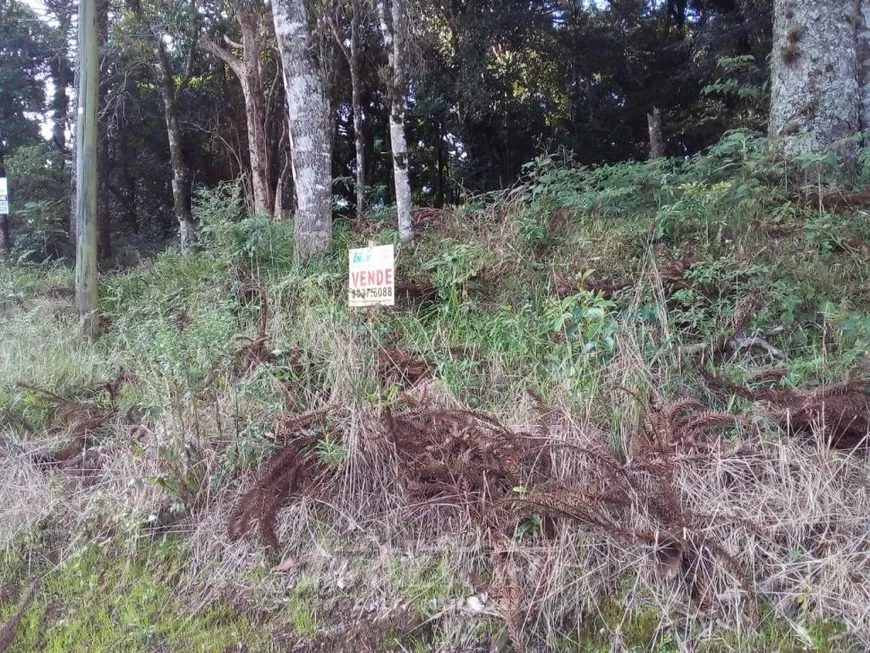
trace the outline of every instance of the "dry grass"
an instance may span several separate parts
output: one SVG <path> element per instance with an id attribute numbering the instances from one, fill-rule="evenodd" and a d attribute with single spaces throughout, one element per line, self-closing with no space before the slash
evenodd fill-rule
<path id="1" fill-rule="evenodd" d="M 656 361 L 644 360 L 640 339 L 671 341 L 667 315 L 650 333 L 618 332 L 618 356 L 591 377 L 581 398 L 558 386 L 547 400 L 526 392 L 525 378 L 509 377 L 513 395 L 493 413 L 469 409 L 448 391 L 423 356 L 379 346 L 364 326 L 349 324 L 322 306 L 301 310 L 302 301 L 277 291 L 271 301 L 292 307 L 263 318 L 252 341 L 263 339 L 254 356 L 241 355 L 235 373 L 249 383 L 271 352 L 267 342 L 303 342 L 323 377 L 315 384 L 271 388 L 283 406 L 263 428 L 259 452 L 275 444 L 263 466 L 236 472 L 214 492 L 208 481 L 242 437 L 237 425 L 244 390 L 233 384 L 197 400 L 166 386 L 166 411 L 145 424 L 112 410 L 113 402 L 58 403 L 53 431 L 13 439 L 14 425 L 6 423 L 0 465 L 0 543 L 5 546 L 50 516 L 79 538 L 129 534 L 135 543 L 150 515 L 178 501 L 187 512 L 172 528 L 187 535 L 191 555 L 179 582 L 194 610 L 230 596 L 238 607 L 282 615 L 288 593 L 304 582 L 314 582 L 320 613 L 316 641 L 375 641 L 393 626 L 415 634 L 437 626 L 444 646 L 467 650 L 473 625 L 482 619 L 499 619 L 515 650 L 550 647 L 580 622 L 595 615 L 605 597 L 618 601 L 626 616 L 650 607 L 660 615 L 660 627 L 692 633 L 697 644 L 713 637 L 716 620 L 741 632 L 751 631 L 765 602 L 785 619 L 831 616 L 847 624 L 864 646 L 870 646 L 870 506 L 867 448 L 831 449 L 831 423 L 861 424 L 840 411 L 830 421 L 832 401 L 866 419 L 865 392 L 855 386 L 752 398 L 746 412 L 724 412 L 687 393 L 677 346 L 661 349 Z M 70 438 L 83 441 L 75 465 L 38 466 L 39 457 Z M 347 452 L 342 460 L 325 461 L 317 445 L 326 435 Z M 802 430 L 817 437 L 785 437 L 795 426 L 796 406 L 807 413 Z M 191 483 L 173 496 L 158 480 L 180 478 Z M 623 623 L 608 632 L 613 650 L 623 648 Z M 274 566 L 263 544 L 283 563 L 263 578 L 259 571 Z M 97 439 L 91 417 L 110 435 Z M 186 458 L 167 460 L 164 451 L 185 452 Z M 398 386 L 398 397 L 385 399 L 388 386 Z M 469 608 L 472 595 L 484 607 Z"/>
<path id="2" fill-rule="evenodd" d="M 867 459 L 861 451 L 842 453 L 800 440 L 771 441 L 752 426 L 742 429 L 737 441 L 727 442 L 706 427 L 719 426 L 719 417 L 697 412 L 676 419 L 677 423 L 698 425 L 702 446 L 681 441 L 645 450 L 623 463 L 610 452 L 606 431 L 555 407 L 540 404 L 536 420 L 508 428 L 492 417 L 457 408 L 453 400 L 430 385 L 418 388 L 385 415 L 375 409 L 353 409 L 341 419 L 345 442 L 351 449 L 346 463 L 319 474 L 316 491 L 298 492 L 277 511 L 274 534 L 284 559 L 291 561 L 291 577 L 313 577 L 328 585 L 349 558 L 367 568 L 358 574 L 354 608 L 361 617 L 379 592 L 391 596 L 402 588 L 383 586 L 388 565 L 404 556 L 443 555 L 468 594 L 487 596 L 485 613 L 502 619 L 517 650 L 551 641 L 580 613 L 594 609 L 601 597 L 620 596 L 627 613 L 645 606 L 660 609 L 663 627 L 715 617 L 738 629 L 749 629 L 758 617 L 757 603 L 770 602 L 782 617 L 836 615 L 866 642 L 870 640 L 870 500 L 866 492 Z M 221 587 L 262 560 L 254 541 L 231 545 L 219 535 L 234 506 L 243 506 L 275 468 L 271 464 L 245 497 L 225 492 L 197 519 L 195 564 L 189 569 L 191 585 Z M 471 615 L 459 596 L 452 595 L 437 619 L 461 629 Z M 546 516 L 540 527 L 519 538 L 516 529 L 534 512 Z M 285 582 L 279 573 L 271 590 L 247 585 L 266 605 Z M 658 417 L 690 406 L 683 401 L 653 410 Z M 308 459 L 294 454 L 294 466 Z M 417 408 L 422 397 L 430 409 Z M 648 431 L 629 426 L 638 435 Z"/>

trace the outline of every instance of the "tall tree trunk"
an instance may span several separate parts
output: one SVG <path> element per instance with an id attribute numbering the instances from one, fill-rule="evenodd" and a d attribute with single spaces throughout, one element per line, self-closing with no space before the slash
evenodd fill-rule
<path id="1" fill-rule="evenodd" d="M 854 140 L 843 141 L 859 132 L 860 99 L 858 76 L 855 0 L 775 0 L 770 123 L 769 128 L 770 136 L 777 141 L 782 152 L 789 156 L 805 153 L 821 153 L 832 149 L 845 158 L 853 158 L 858 148 Z"/>
<path id="2" fill-rule="evenodd" d="M 241 81 L 245 99 L 254 203 L 254 212 L 261 214 L 272 215 L 273 205 L 272 189 L 269 179 L 270 166 L 268 140 L 266 136 L 266 104 L 261 75 L 260 58 L 260 50 L 257 40 L 259 17 L 249 6 L 241 5 L 235 13 L 242 30 L 243 42 L 242 76 Z"/>
<path id="3" fill-rule="evenodd" d="M 199 44 L 201 48 L 225 62 L 240 81 L 246 106 L 246 118 L 254 211 L 258 213 L 272 215 L 274 199 L 270 179 L 269 147 L 266 132 L 266 103 L 263 87 L 260 63 L 261 49 L 257 39 L 260 18 L 256 11 L 249 6 L 240 3 L 235 12 L 235 17 L 242 31 L 242 44 L 236 44 L 242 48 L 242 60 L 238 59 L 228 51 L 207 38 L 200 39 Z"/>
<path id="4" fill-rule="evenodd" d="M 332 155 L 331 122 L 322 71 L 316 56 L 304 0 L 271 0 L 278 49 L 281 54 L 289 117 L 292 170 L 295 187 L 296 207 L 294 230 L 295 236 L 295 252 L 297 259 L 302 260 L 316 252 L 328 249 L 331 243 L 332 224 L 331 203 L 331 159 Z"/>
<path id="5" fill-rule="evenodd" d="M 0 253 L 4 258 L 8 258 L 11 252 L 11 242 L 9 230 L 9 225 L 8 214 L 0 214 Z M 5 149 L 0 138 L 0 177 L 6 177 L 4 158 L 4 153 Z M 8 187 L 6 191 L 8 194 Z"/>
<path id="6" fill-rule="evenodd" d="M 52 141 L 60 152 L 66 152 L 66 130 L 69 117 L 69 99 L 67 87 L 70 82 L 69 75 L 69 63 L 64 53 L 59 53 L 56 59 L 52 61 L 51 70 L 52 81 L 54 85 L 54 91 L 52 101 L 53 118 Z"/>
<path id="7" fill-rule="evenodd" d="M 407 35 L 405 9 L 403 0 L 391 0 L 391 14 L 392 24 L 388 23 L 385 4 L 387 0 L 378 0 L 378 9 L 383 37 L 388 56 L 391 74 L 389 94 L 390 102 L 390 135 L 399 233 L 402 241 L 410 241 L 414 236 L 412 220 L 411 192 L 409 179 L 407 147 L 405 132 L 405 105 L 407 89 L 405 40 Z"/>
<path id="8" fill-rule="evenodd" d="M 77 186 L 78 164 L 75 160 L 70 171 L 70 179 L 69 225 L 69 241 L 74 251 L 76 247 L 77 233 L 77 215 L 78 211 L 77 200 Z M 80 77 L 80 65 L 74 66 L 73 87 L 75 90 L 75 103 L 77 107 L 79 101 Z M 78 115 L 76 121 L 75 128 L 72 133 L 70 148 L 75 150 L 77 157 L 78 149 Z"/>
<path id="9" fill-rule="evenodd" d="M 79 29 L 79 81 L 76 146 L 77 179 L 76 200 L 76 270 L 75 274 L 76 304 L 82 323 L 83 334 L 89 337 L 96 335 L 97 283 L 97 185 L 98 109 L 99 81 L 99 52 L 97 30 L 97 11 L 96 0 L 80 0 L 78 21 Z"/>
<path id="10" fill-rule="evenodd" d="M 866 134 L 870 129 L 870 0 L 859 0 L 859 6 L 857 26 L 858 72 L 861 103 L 860 128 L 865 134 L 864 141 L 867 146 L 869 140 Z"/>
<path id="11" fill-rule="evenodd" d="M 663 157 L 665 148 L 662 133 L 661 122 L 661 118 L 659 109 L 654 107 L 652 113 L 647 114 L 650 147 L 649 154 L 649 159 L 651 160 Z"/>
<path id="12" fill-rule="evenodd" d="M 69 111 L 70 100 L 68 90 L 68 86 L 73 82 L 69 46 L 70 32 L 75 4 L 70 0 L 48 0 L 45 4 L 49 12 L 58 23 L 57 31 L 58 41 L 56 47 L 57 53 L 50 63 L 50 72 L 54 88 L 51 106 L 53 113 L 52 141 L 59 151 L 67 152 L 66 133 L 70 116 Z"/>
<path id="13" fill-rule="evenodd" d="M 172 188 L 174 212 L 178 223 L 180 245 L 183 252 L 189 251 L 194 241 L 194 227 L 189 206 L 189 174 L 183 155 L 180 126 L 179 124 L 177 104 L 173 95 L 163 93 L 164 111 L 169 145 L 172 170 Z"/>
<path id="14" fill-rule="evenodd" d="M 361 73 L 360 32 L 362 13 L 362 7 L 361 0 L 352 0 L 351 32 L 349 65 L 351 79 L 355 153 L 356 165 L 356 212 L 357 218 L 362 219 L 365 213 L 365 194 L 366 178 L 365 159 L 364 118 L 361 94 Z"/>
<path id="15" fill-rule="evenodd" d="M 106 46 L 108 39 L 108 20 L 109 0 L 97 0 L 97 21 L 100 56 L 100 79 L 98 96 L 98 146 L 97 161 L 98 179 L 97 198 L 98 258 L 104 262 L 111 257 L 111 228 L 108 191 L 109 163 L 109 145 L 108 126 L 109 114 L 107 106 L 108 90 L 108 58 L 106 50 Z"/>
<path id="16" fill-rule="evenodd" d="M 436 132 L 436 140 L 435 144 L 436 154 L 437 176 L 437 206 L 443 209 L 446 199 L 444 165 L 443 126 L 442 120 L 438 119 L 435 124 Z"/>
<path id="17" fill-rule="evenodd" d="M 0 213 L 0 257 L 8 258 L 11 252 L 11 240 L 10 236 L 8 214 Z M 0 145 L 0 177 L 6 177 L 5 168 L 3 161 L 3 147 L 1 142 Z"/>
<path id="18" fill-rule="evenodd" d="M 192 49 L 188 59 L 188 66 L 177 86 L 161 31 L 154 29 L 154 49 L 157 60 L 155 68 L 159 80 L 164 107 L 164 114 L 167 131 L 172 171 L 172 188 L 174 212 L 178 223 L 180 245 L 183 252 L 189 251 L 194 242 L 194 228 L 190 208 L 189 171 L 184 159 L 178 107 L 179 96 L 189 81 L 192 56 Z"/>

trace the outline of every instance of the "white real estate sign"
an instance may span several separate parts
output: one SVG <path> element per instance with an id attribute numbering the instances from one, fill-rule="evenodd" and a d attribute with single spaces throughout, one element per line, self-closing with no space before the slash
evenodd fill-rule
<path id="1" fill-rule="evenodd" d="M 8 179 L 4 177 L 0 177 L 0 215 L 5 215 L 9 214 L 8 191 L 7 180 Z"/>
<path id="2" fill-rule="evenodd" d="M 348 306 L 353 307 L 360 307 L 374 305 L 394 305 L 394 286 L 395 282 L 394 251 L 394 245 L 384 245 L 349 250 L 349 291 Z"/>

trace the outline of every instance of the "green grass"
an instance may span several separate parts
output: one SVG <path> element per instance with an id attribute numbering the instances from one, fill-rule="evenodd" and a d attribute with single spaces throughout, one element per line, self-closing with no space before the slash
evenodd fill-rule
<path id="1" fill-rule="evenodd" d="M 186 562 L 182 549 L 170 540 L 163 540 L 144 547 L 131 558 L 113 550 L 109 542 L 88 546 L 55 570 L 47 573 L 32 604 L 24 615 L 12 651 L 149 651 L 166 646 L 170 650 L 221 651 L 242 641 L 256 651 L 268 641 L 263 629 L 254 624 L 246 613 L 228 605 L 215 605 L 195 614 L 190 613 L 183 597 L 177 595 L 174 590 L 180 568 Z M 15 606 L 4 609 L 0 618 L 6 619 Z"/>
<path id="2" fill-rule="evenodd" d="M 397 249 L 400 278 L 433 288 L 434 296 L 418 306 L 355 313 L 346 309 L 346 249 L 369 240 L 339 221 L 331 254 L 303 269 L 292 264 L 292 229 L 260 219 L 239 219 L 232 188 L 200 196 L 197 210 L 204 226 L 201 251 L 186 257 L 171 248 L 131 270 L 102 277 L 101 300 L 107 331 L 96 343 L 81 342 L 70 300 L 46 297 L 46 289 L 71 282 L 71 270 L 62 266 L 0 266 L 0 418 L 4 463 L 22 460 L 50 440 L 56 405 L 22 383 L 108 408 L 111 401 L 101 386 L 126 371 L 130 378 L 115 398 L 114 416 L 99 432 L 98 444 L 118 463 L 105 471 L 106 491 L 72 495 L 61 478 L 29 468 L 55 502 L 27 527 L 36 530 L 52 519 L 63 525 L 68 552 L 93 535 L 114 536 L 68 559 L 47 577 L 21 626 L 14 650 L 220 650 L 239 641 L 265 648 L 269 635 L 247 610 L 214 599 L 196 611 L 172 590 L 189 554 L 183 539 L 138 544 L 145 516 L 172 508 L 196 522 L 201 511 L 234 490 L 276 447 L 270 436 L 277 415 L 337 405 L 341 410 L 375 409 L 395 399 L 402 387 L 381 384 L 372 365 L 385 350 L 408 352 L 430 364 L 435 391 L 464 406 L 491 411 L 507 422 L 530 423 L 528 389 L 601 428 L 615 454 L 622 456 L 621 427 L 635 418 L 612 390 L 614 383 L 643 398 L 656 393 L 668 399 L 687 391 L 724 410 L 741 404 L 713 401 L 679 351 L 680 346 L 711 342 L 733 334 L 739 314 L 751 305 L 747 330 L 787 329 L 771 341 L 789 357 L 775 362 L 756 352 L 743 352 L 724 365 L 724 373 L 741 382 L 762 371 L 783 367 L 785 387 L 809 387 L 843 378 L 870 350 L 870 272 L 854 243 L 870 241 L 870 225 L 860 210 L 832 216 L 801 205 L 788 195 L 778 163 L 765 155 L 763 142 L 737 133 L 693 160 L 622 164 L 592 170 L 565 168 L 544 157 L 530 168 L 526 186 L 477 208 L 448 211 L 444 225 Z M 757 631 L 740 633 L 702 623 L 662 630 L 660 615 L 649 607 L 598 598 L 600 609 L 553 630 L 547 643 L 565 650 L 609 650 L 615 633 L 629 650 L 677 651 L 677 635 L 707 633 L 698 642 L 708 650 L 846 650 L 841 614 L 801 614 L 794 626 L 767 613 Z M 385 593 L 407 605 L 416 620 L 427 620 L 447 601 L 467 598 L 449 554 L 390 559 L 382 568 Z M 275 618 L 297 636 L 316 640 L 335 623 L 318 576 L 312 573 L 286 588 Z M 268 359 L 246 373 L 235 352 L 256 333 L 262 305 L 236 274 L 241 263 L 253 270 L 268 296 Z M 306 434 L 321 439 L 314 451 L 332 469 L 346 469 L 354 447 L 329 420 L 306 427 Z M 4 565 L 24 581 L 21 557 L 36 535 L 25 532 L 4 550 Z M 445 636 L 437 623 L 414 643 L 397 632 L 390 636 L 420 650 Z M 582 288 L 584 280 L 627 284 L 610 297 Z M 268 585 L 264 569 L 249 561 L 241 573 L 254 584 Z M 655 275 L 680 260 L 682 271 L 663 280 Z M 139 424 L 127 424 L 121 416 L 135 408 Z M 381 242 L 396 238 L 393 229 L 383 229 Z M 557 285 L 576 285 L 557 297 Z"/>

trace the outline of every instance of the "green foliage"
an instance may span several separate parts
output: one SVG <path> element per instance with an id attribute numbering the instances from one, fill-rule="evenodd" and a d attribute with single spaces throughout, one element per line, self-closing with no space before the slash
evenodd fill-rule
<path id="1" fill-rule="evenodd" d="M 332 467 L 336 467 L 342 464 L 346 460 L 348 453 L 347 448 L 341 443 L 336 441 L 328 435 L 319 441 L 316 447 L 317 455 L 321 462 Z"/>
<path id="2" fill-rule="evenodd" d="M 60 300 L 45 296 L 49 287 L 70 282 L 70 272 L 55 266 L 0 266 L 0 283 L 5 299 L 0 317 L 0 415 L 22 416 L 39 438 L 52 426 L 44 398 L 14 385 L 19 379 L 74 397 L 125 369 L 137 378 L 116 395 L 120 412 L 135 405 L 151 435 L 133 438 L 100 433 L 104 453 L 145 465 L 130 491 L 146 488 L 149 498 L 133 508 L 104 499 L 89 508 L 88 535 L 107 523 L 136 542 L 148 512 L 195 516 L 236 491 L 276 448 L 275 420 L 331 404 L 373 407 L 404 398 L 405 380 L 384 380 L 372 364 L 386 351 L 407 354 L 427 370 L 426 392 L 450 393 L 450 400 L 529 422 L 529 389 L 604 427 L 612 420 L 617 435 L 626 417 L 601 379 L 613 367 L 632 393 L 653 385 L 664 394 L 703 391 L 682 353 L 684 346 L 708 346 L 742 329 L 750 334 L 782 326 L 770 339 L 789 359 L 772 361 L 763 350 L 728 351 L 725 372 L 745 381 L 773 366 L 784 368 L 783 387 L 808 386 L 840 378 L 863 359 L 870 344 L 865 264 L 858 249 L 867 229 L 862 212 L 821 213 L 791 195 L 764 138 L 736 131 L 706 153 L 683 161 L 660 161 L 581 168 L 547 156 L 530 165 L 526 186 L 479 198 L 456 219 L 431 227 L 398 256 L 402 278 L 434 286 L 437 296 L 391 309 L 356 313 L 346 308 L 346 248 L 371 237 L 393 239 L 394 231 L 377 224 L 337 224 L 334 251 L 306 267 L 292 266 L 284 227 L 244 218 L 239 187 L 201 193 L 197 202 L 204 248 L 186 256 L 171 248 L 134 269 L 105 276 L 101 307 L 108 331 L 96 344 L 72 340 L 74 317 Z M 79 570 L 72 588 L 51 589 L 50 597 L 80 595 L 93 602 L 74 617 L 39 636 L 35 625 L 52 603 L 44 596 L 33 606 L 21 642 L 37 651 L 56 641 L 74 648 L 88 618 L 100 632 L 96 643 L 131 649 L 208 647 L 234 629 L 250 646 L 246 617 L 226 614 L 226 605 L 192 617 L 165 592 L 176 583 L 177 564 L 132 558 L 129 568 L 102 554 Z M 618 640 L 628 650 L 674 650 L 696 623 L 671 615 L 619 600 L 587 614 L 576 632 L 562 632 L 566 649 L 608 650 Z M 385 579 L 417 618 L 430 619 L 450 600 L 464 601 L 468 590 L 456 577 L 454 560 L 426 553 L 392 561 Z M 318 579 L 290 575 L 299 582 L 286 589 L 278 615 L 297 634 L 315 638 L 328 629 L 329 615 Z M 737 650 L 771 650 L 801 642 L 772 617 L 756 631 L 733 634 L 717 625 L 713 637 Z M 247 264 L 268 296 L 270 309 L 260 363 L 240 366 L 237 350 L 258 332 L 261 305 L 238 280 L 239 263 Z M 304 434 L 318 440 L 312 451 L 323 465 L 341 469 L 352 456 L 354 441 L 332 425 L 304 425 Z M 533 545 L 541 530 L 541 517 L 533 515 L 507 529 L 517 547 Z M 820 649 L 839 622 L 817 622 L 806 612 L 797 620 Z M 117 590 L 127 593 L 104 611 L 95 595 Z M 14 426 L 14 438 L 32 437 Z"/>
<path id="3" fill-rule="evenodd" d="M 440 298 L 444 301 L 446 310 L 455 309 L 462 303 L 468 299 L 469 291 L 477 286 L 475 280 L 480 270 L 482 253 L 479 247 L 473 243 L 458 243 L 448 240 L 442 241 L 440 254 L 424 263 L 420 268 L 424 271 L 430 272 L 432 283 L 438 291 Z"/>
<path id="4" fill-rule="evenodd" d="M 43 143 L 20 147 L 6 158 L 11 198 L 12 224 L 17 257 L 19 261 L 59 258 L 65 255 L 69 249 L 68 223 L 69 217 L 69 173 L 62 154 Z"/>
<path id="5" fill-rule="evenodd" d="M 163 646 L 176 650 L 221 650 L 244 640 L 249 647 L 266 644 L 249 617 L 227 606 L 216 606 L 194 615 L 186 614 L 184 605 L 174 593 L 173 585 L 186 559 L 184 549 L 170 539 L 156 540 L 152 548 L 145 544 L 132 558 L 123 558 L 105 542 L 90 545 L 45 578 L 34 602 L 25 614 L 10 651 L 21 652 L 38 650 L 55 652 L 104 650 L 147 651 Z M 5 605 L 0 619 L 5 619 L 7 610 Z"/>
<path id="6" fill-rule="evenodd" d="M 602 294 L 583 290 L 561 300 L 552 300 L 544 310 L 544 318 L 549 331 L 563 334 L 568 342 L 578 342 L 581 348 L 579 352 L 586 354 L 598 351 L 612 352 L 615 345 L 613 337 L 616 325 L 611 310 L 616 307 L 616 303 L 604 298 Z M 592 274 L 592 270 L 581 276 L 585 278 Z"/>

